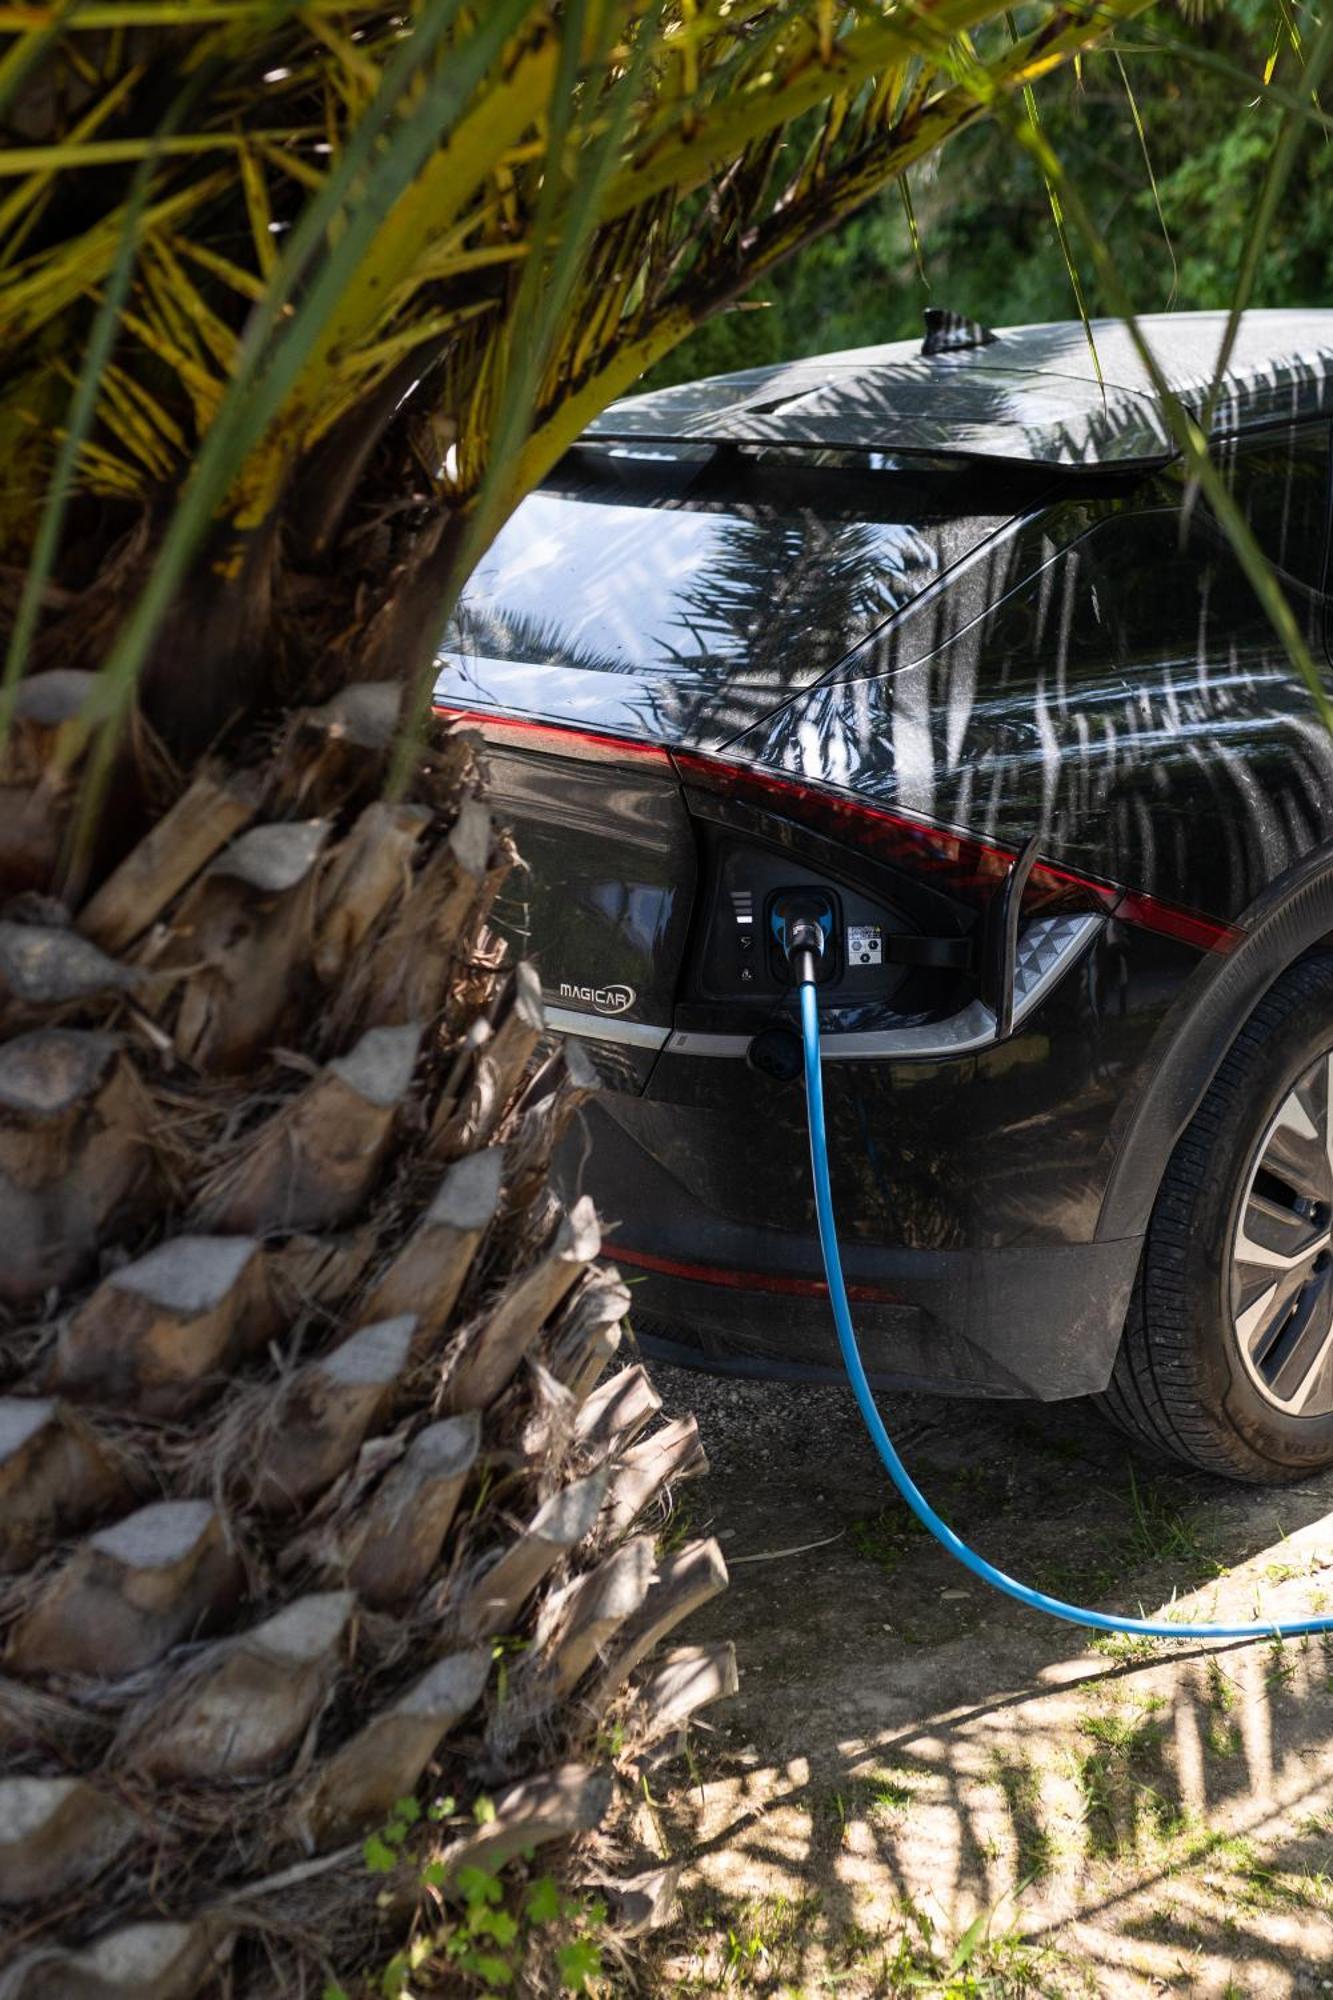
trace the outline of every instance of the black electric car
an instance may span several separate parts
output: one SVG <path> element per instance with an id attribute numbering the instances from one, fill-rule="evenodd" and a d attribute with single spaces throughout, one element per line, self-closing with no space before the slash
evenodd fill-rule
<path id="1" fill-rule="evenodd" d="M 817 887 L 835 912 L 819 989 L 835 1202 L 866 1364 L 882 1383 L 1045 1398 L 1097 1393 L 1126 1427 L 1195 1464 L 1248 1479 L 1279 1480 L 1333 1459 L 1333 737 L 1212 508 L 1187 477 L 1136 347 L 1117 323 L 1059 324 L 987 331 L 947 322 L 929 338 L 706 380 L 625 400 L 599 419 L 507 526 L 470 582 L 441 656 L 437 703 L 484 728 L 496 792 L 528 864 L 496 915 L 541 970 L 552 1025 L 583 1038 L 604 1080 L 575 1170 L 599 1201 L 646 1346 L 722 1371 L 832 1376 L 839 1367 L 814 1228 L 793 988 L 771 922 L 782 895 Z M 1165 315 L 1142 322 L 1162 372 L 1212 436 L 1214 459 L 1321 672 L 1326 664 L 1333 311 L 1246 314 L 1214 394 L 1225 315 Z"/>

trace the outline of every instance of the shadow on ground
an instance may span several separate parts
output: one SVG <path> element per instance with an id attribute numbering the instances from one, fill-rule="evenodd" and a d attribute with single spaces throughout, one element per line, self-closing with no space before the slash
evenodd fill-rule
<path id="1" fill-rule="evenodd" d="M 920 1531 L 885 1483 L 847 1391 L 714 1381 L 657 1368 L 669 1410 L 696 1409 L 713 1474 L 678 1494 L 667 1538 L 718 1532 L 732 1568 L 732 1589 L 693 1622 L 685 1637 L 733 1636 L 739 1648 L 742 1693 L 693 1734 L 689 1783 L 675 1771 L 671 1811 L 644 1808 L 644 1828 L 664 1851 L 687 1858 L 678 1920 L 653 1946 L 651 1989 L 674 1994 L 1018 1996 L 1191 1994 L 1260 2000 L 1333 1994 L 1333 1661 L 1322 1640 L 1208 1647 L 1085 1638 L 987 1592 Z M 986 1406 L 914 1396 L 895 1399 L 890 1422 L 930 1497 L 968 1540 L 1020 1578 L 1106 1609 L 1152 1612 L 1180 1597 L 1193 1617 L 1292 1616 L 1333 1607 L 1333 1475 L 1275 1493 L 1242 1489 L 1141 1459 L 1080 1406 Z"/>

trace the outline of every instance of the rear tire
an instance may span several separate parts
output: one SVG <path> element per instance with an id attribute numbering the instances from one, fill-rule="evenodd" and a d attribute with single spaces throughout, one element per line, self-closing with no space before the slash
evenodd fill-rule
<path id="1" fill-rule="evenodd" d="M 1287 1482 L 1333 1464 L 1333 1157 L 1333 955 L 1300 961 L 1278 980 L 1243 1027 L 1169 1162 L 1153 1209 L 1131 1307 L 1110 1383 L 1098 1401 L 1107 1416 L 1133 1438 L 1207 1472 L 1262 1485 Z"/>

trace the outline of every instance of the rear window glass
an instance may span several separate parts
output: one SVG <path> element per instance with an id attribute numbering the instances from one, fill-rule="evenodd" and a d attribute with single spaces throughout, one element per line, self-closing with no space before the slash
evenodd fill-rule
<path id="1" fill-rule="evenodd" d="M 473 574 L 444 643 L 446 655 L 618 673 L 656 671 L 713 674 L 800 687 L 831 669 L 857 644 L 1014 512 L 1015 502 L 970 474 L 849 464 L 829 453 L 821 463 L 703 445 L 644 453 L 580 450 L 516 512 Z"/>

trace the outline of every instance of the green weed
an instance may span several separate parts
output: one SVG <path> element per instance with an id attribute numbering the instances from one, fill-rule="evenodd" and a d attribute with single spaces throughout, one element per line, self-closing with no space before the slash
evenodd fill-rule
<path id="1" fill-rule="evenodd" d="M 1050 1946 L 1031 1944 L 1014 1922 L 1001 1927 L 997 1915 L 1007 1897 L 980 1915 L 955 1939 L 944 1938 L 921 1905 L 907 1899 L 900 1906 L 906 1924 L 891 1948 L 885 1948 L 881 1964 L 882 1990 L 886 1995 L 926 1994 L 933 2000 L 1030 2000 L 1058 2000 L 1076 1990 L 1065 1981 L 1057 1954 Z"/>
<path id="2" fill-rule="evenodd" d="M 822 1816 L 834 1835 L 834 1845 L 845 1845 L 851 1826 L 858 1822 L 880 1824 L 899 1818 L 915 1801 L 915 1782 L 911 1773 L 897 1770 L 876 1771 L 855 1775 L 844 1788 L 829 1793 L 823 1802 Z"/>
<path id="3" fill-rule="evenodd" d="M 695 1516 L 688 1502 L 676 1501 L 672 1506 L 670 1513 L 657 1535 L 657 1553 L 661 1558 L 677 1553 L 692 1539 L 696 1532 Z"/>
<path id="4" fill-rule="evenodd" d="M 1130 1521 L 1129 1546 L 1140 1561 L 1166 1563 L 1180 1561 L 1196 1562 L 1206 1558 L 1193 1519 L 1173 1505 L 1160 1485 L 1153 1483 L 1141 1485 L 1131 1464 L 1130 1469 Z"/>
<path id="5" fill-rule="evenodd" d="M 911 1807 L 916 1801 L 916 1779 L 913 1773 L 897 1769 L 891 1769 L 860 1776 L 854 1781 L 853 1796 L 859 1812 L 868 1819 L 874 1821 L 897 1816 Z"/>
<path id="6" fill-rule="evenodd" d="M 1074 1776 L 1084 1800 L 1084 1822 L 1089 1853 L 1107 1858 L 1139 1851 L 1146 1843 L 1171 1837 L 1183 1830 L 1187 1819 L 1178 1801 L 1164 1788 L 1169 1782 L 1162 1755 L 1165 1727 L 1154 1715 L 1163 1704 L 1156 1696 L 1131 1719 L 1114 1713 L 1081 1717 L 1078 1730 L 1094 1746 L 1076 1760 Z"/>
<path id="7" fill-rule="evenodd" d="M 893 1921 L 868 1927 L 852 1923 L 827 1942 L 827 1959 L 814 1980 L 801 1959 L 801 1946 L 812 1942 L 821 1910 L 818 1896 L 790 1899 L 779 1896 L 731 1906 L 712 1904 L 688 1912 L 689 1932 L 695 1938 L 714 1925 L 719 1933 L 715 1946 L 703 1945 L 699 1973 L 671 1983 L 672 2000 L 716 2000 L 720 1992 L 765 1992 L 780 2000 L 814 2000 L 814 1994 L 837 1994 L 849 1986 L 883 2000 L 904 2000 L 920 1994 L 932 2000 L 1084 2000 L 1091 1990 L 1085 1978 L 1074 1975 L 1052 1946 L 1030 1942 L 1016 1923 L 1001 1921 L 1005 1897 L 954 1938 L 941 1930 L 922 1906 L 907 1897 L 896 1904 Z"/>
<path id="8" fill-rule="evenodd" d="M 442 1797 L 424 1808 L 411 1796 L 398 1800 L 388 1821 L 363 1843 L 363 1863 L 370 1874 L 387 1876 L 411 1868 L 421 1888 L 450 1895 L 444 1920 L 420 1933 L 383 1968 L 375 1987 L 384 2000 L 398 2000 L 416 1989 L 492 1995 L 513 1990 L 527 1959 L 537 1952 L 547 1980 L 553 1975 L 563 1993 L 586 1994 L 603 1973 L 601 1939 L 607 1920 L 607 1908 L 600 1900 L 566 1893 L 549 1874 L 534 1878 L 494 1873 L 480 1866 L 460 1866 L 446 1875 L 442 1861 L 421 1858 L 413 1837 L 457 1816 L 456 1800 Z M 495 1819 L 492 1801 L 480 1796 L 472 1805 L 470 1818 L 480 1827 Z M 348 2000 L 343 1988 L 331 1981 L 321 2000 Z"/>
<path id="9" fill-rule="evenodd" d="M 1049 1559 L 1041 1566 L 1039 1582 L 1044 1589 L 1080 1602 L 1096 1602 L 1127 1587 L 1144 1568 L 1188 1565 L 1192 1587 L 1201 1568 L 1211 1577 L 1222 1573 L 1221 1566 L 1207 1554 L 1192 1516 L 1176 1507 L 1165 1484 L 1141 1481 L 1131 1465 L 1128 1490 L 1123 1499 L 1113 1501 L 1114 1510 L 1105 1527 L 1079 1544 L 1077 1553 Z M 1155 1657 L 1157 1642 L 1134 1635 L 1109 1635 L 1093 1642 L 1096 1649 L 1113 1658 L 1136 1664 Z"/>
<path id="10" fill-rule="evenodd" d="M 1204 1738 L 1206 1745 L 1214 1754 L 1227 1757 L 1238 1755 L 1242 1747 L 1242 1735 L 1239 1723 L 1234 1716 L 1235 1692 L 1232 1682 L 1222 1669 L 1218 1660 L 1209 1661 L 1206 1682 L 1206 1719 Z"/>
<path id="11" fill-rule="evenodd" d="M 1119 1664 L 1128 1665 L 1148 1664 L 1162 1657 L 1169 1642 L 1129 1633 L 1102 1633 L 1090 1642 L 1090 1650 Z"/>
<path id="12" fill-rule="evenodd" d="M 781 1976 L 792 1950 L 812 1923 L 820 1905 L 814 1895 L 793 1900 L 778 1896 L 743 1903 L 727 1925 L 723 1965 L 723 1983 L 732 1988 L 752 1986 L 761 1979 L 766 1982 Z"/>
<path id="13" fill-rule="evenodd" d="M 891 1576 L 910 1552 L 910 1542 L 923 1536 L 925 1531 L 911 1514 L 902 1506 L 891 1503 L 871 1518 L 854 1520 L 851 1525 L 851 1540 L 856 1552 Z"/>

